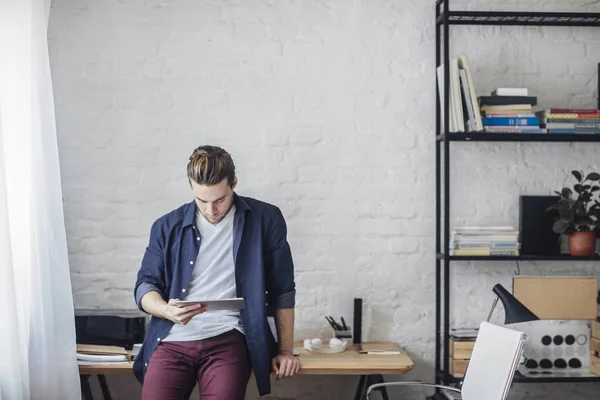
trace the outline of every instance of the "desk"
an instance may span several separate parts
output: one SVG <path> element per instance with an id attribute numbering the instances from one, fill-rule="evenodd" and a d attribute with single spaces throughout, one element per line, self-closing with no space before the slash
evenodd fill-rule
<path id="1" fill-rule="evenodd" d="M 301 361 L 301 365 L 298 375 L 353 375 L 360 376 L 358 386 L 356 390 L 355 399 L 362 399 L 365 395 L 366 390 L 371 384 L 383 383 L 383 375 L 408 373 L 414 366 L 413 362 L 402 348 L 399 355 L 384 355 L 358 354 L 357 345 L 349 346 L 347 350 L 341 353 L 330 354 L 314 353 L 303 348 L 303 343 L 294 343 L 294 349 Z M 104 398 L 109 400 L 110 396 L 104 375 L 125 374 L 132 374 L 133 361 L 129 363 L 108 365 L 79 365 L 79 372 L 82 378 L 82 385 L 85 400 L 92 400 L 87 380 L 90 375 L 98 375 Z M 383 389 L 382 396 L 387 400 L 387 393 Z"/>
<path id="2" fill-rule="evenodd" d="M 91 388 L 89 382 L 90 375 L 97 375 L 103 396 L 104 400 L 112 400 L 106 380 L 105 375 L 133 375 L 133 361 L 127 363 L 113 364 L 85 365 L 78 365 L 81 387 L 84 400 L 93 400 L 93 396 L 91 392 Z M 128 350 L 128 360 L 130 357 L 131 352 Z"/>
<path id="3" fill-rule="evenodd" d="M 303 343 L 294 343 L 294 351 L 299 355 L 301 366 L 298 375 L 356 375 L 360 376 L 355 395 L 355 400 L 364 398 L 367 389 L 370 385 L 383 382 L 383 375 L 407 373 L 414 368 L 414 363 L 402 348 L 398 345 L 401 354 L 393 355 L 359 354 L 356 345 L 349 346 L 345 352 L 331 354 L 311 352 L 303 348 Z M 384 399 L 388 400 L 387 391 L 383 387 L 381 391 Z"/>

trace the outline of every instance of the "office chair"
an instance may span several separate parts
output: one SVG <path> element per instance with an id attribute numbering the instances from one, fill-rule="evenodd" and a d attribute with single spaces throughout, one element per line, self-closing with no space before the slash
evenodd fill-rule
<path id="1" fill-rule="evenodd" d="M 489 400 L 505 400 L 512 382 L 515 372 L 522 360 L 523 348 L 524 341 L 527 340 L 527 335 L 521 332 L 491 324 L 485 321 L 480 324 L 480 328 L 468 366 L 460 389 L 454 387 L 421 382 L 391 382 L 372 384 L 367 391 L 367 400 L 369 400 L 371 391 L 381 387 L 406 385 L 436 387 L 460 393 L 463 400 L 478 400 L 482 398 Z"/>

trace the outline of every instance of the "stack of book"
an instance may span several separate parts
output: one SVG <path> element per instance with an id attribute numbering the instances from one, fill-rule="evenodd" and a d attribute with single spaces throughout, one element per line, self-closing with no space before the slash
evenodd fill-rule
<path id="1" fill-rule="evenodd" d="M 546 129 L 540 128 L 540 120 L 533 111 L 533 106 L 537 105 L 537 97 L 528 95 L 528 90 L 525 88 L 498 88 L 491 92 L 490 96 L 478 96 L 480 110 L 482 115 L 483 131 L 493 133 L 546 133 Z"/>
<path id="2" fill-rule="evenodd" d="M 600 133 L 600 110 L 594 109 L 575 109 L 553 108 L 549 108 L 535 113 L 540 119 L 541 125 L 551 134 L 596 134 Z"/>
<path id="3" fill-rule="evenodd" d="M 465 226 L 455 228 L 451 233 L 449 248 L 449 254 L 456 256 L 518 256 L 519 252 L 520 244 L 518 240 L 519 232 L 513 226 Z"/>
<path id="4" fill-rule="evenodd" d="M 91 365 L 114 364 L 121 364 L 129 362 L 129 354 L 124 348 L 116 346 L 95 345 L 85 344 L 77 344 L 77 361 L 79 365 Z"/>

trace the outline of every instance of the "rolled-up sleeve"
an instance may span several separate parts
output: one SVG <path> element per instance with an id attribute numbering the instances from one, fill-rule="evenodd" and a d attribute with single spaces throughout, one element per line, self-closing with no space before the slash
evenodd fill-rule
<path id="1" fill-rule="evenodd" d="M 294 273 L 294 267 L 291 250 L 287 238 L 287 228 L 285 220 L 280 210 L 276 208 L 269 222 L 267 230 L 267 246 L 265 258 L 266 262 L 266 281 L 269 301 L 269 305 L 275 309 L 290 308 L 295 308 L 295 294 L 296 296 Z"/>
<path id="2" fill-rule="evenodd" d="M 164 247 L 164 239 L 161 230 L 161 220 L 158 220 L 153 223 L 150 234 L 149 242 L 144 254 L 141 265 L 137 275 L 137 279 L 134 291 L 134 295 L 137 306 L 142 311 L 144 311 L 141 304 L 141 300 L 145 294 L 151 291 L 156 291 L 164 297 L 165 283 L 165 271 L 163 251 Z"/>

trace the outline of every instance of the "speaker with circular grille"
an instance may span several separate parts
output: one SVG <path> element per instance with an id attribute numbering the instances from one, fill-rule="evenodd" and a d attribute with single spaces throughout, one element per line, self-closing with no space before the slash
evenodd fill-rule
<path id="1" fill-rule="evenodd" d="M 519 372 L 525 376 L 534 377 L 579 376 L 590 375 L 590 338 L 591 322 L 586 320 L 538 320 L 505 325 L 506 327 L 526 333 L 529 338 L 524 345 L 524 355 L 527 359 L 525 363 L 519 367 Z"/>

